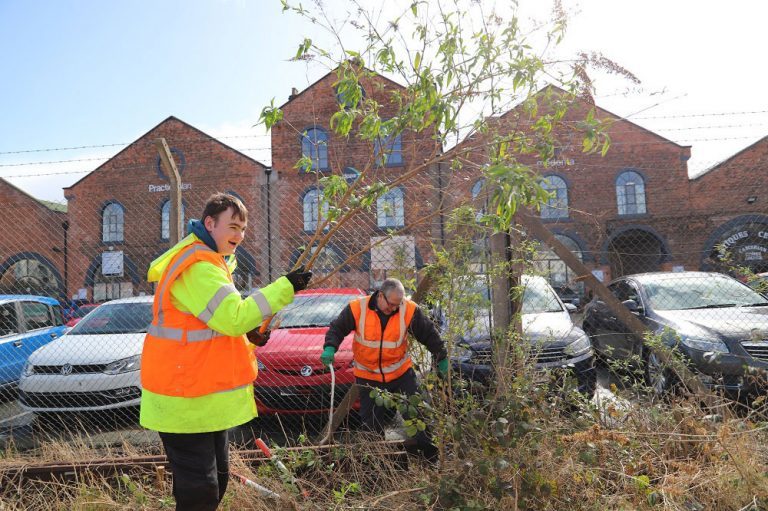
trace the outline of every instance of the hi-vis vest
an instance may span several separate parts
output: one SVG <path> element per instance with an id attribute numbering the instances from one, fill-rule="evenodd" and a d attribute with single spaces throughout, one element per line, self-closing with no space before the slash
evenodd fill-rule
<path id="1" fill-rule="evenodd" d="M 257 374 L 256 358 L 245 336 L 231 337 L 210 329 L 203 320 L 191 314 L 179 311 L 171 303 L 171 286 L 186 268 L 197 261 L 207 261 L 226 270 L 231 279 L 231 274 L 222 256 L 202 243 L 196 242 L 185 247 L 176 254 L 166 269 L 155 294 L 153 308 L 154 318 L 144 342 L 142 357 L 141 383 L 144 388 L 156 394 L 179 397 L 197 397 L 217 392 L 235 389 L 252 383 Z M 231 289 L 223 288 L 226 293 L 237 292 L 233 285 Z"/>
<path id="2" fill-rule="evenodd" d="M 392 381 L 406 372 L 412 365 L 408 352 L 408 344 L 406 340 L 407 330 L 416 309 L 416 304 L 409 300 L 403 299 L 398 312 L 389 319 L 383 333 L 377 312 L 368 308 L 371 297 L 367 296 L 350 302 L 350 307 L 355 319 L 356 327 L 353 345 L 353 355 L 354 375 L 360 378 L 384 382 Z"/>

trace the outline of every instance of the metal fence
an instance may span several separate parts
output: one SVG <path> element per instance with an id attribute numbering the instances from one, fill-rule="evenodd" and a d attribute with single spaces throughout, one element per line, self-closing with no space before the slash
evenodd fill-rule
<path id="1" fill-rule="evenodd" d="M 536 368 L 547 371 L 566 368 L 576 375 L 578 389 L 588 396 L 596 386 L 595 358 L 627 362 L 658 394 L 670 390 L 682 378 L 652 346 L 672 348 L 707 388 L 740 396 L 763 393 L 762 372 L 768 362 L 768 302 L 764 297 L 766 224 L 757 204 L 746 214 L 730 202 L 685 216 L 693 185 L 687 178 L 655 185 L 656 177 L 634 173 L 610 182 L 607 202 L 591 208 L 576 207 L 577 191 L 604 186 L 575 174 L 560 183 L 544 167 L 539 174 L 553 196 L 541 209 L 530 213 L 498 252 L 492 254 L 482 216 L 489 213 L 483 163 L 452 169 L 450 156 L 400 181 L 410 167 L 369 166 L 358 169 L 333 164 L 327 171 L 274 170 L 246 161 L 213 158 L 211 149 L 194 149 L 210 138 L 168 138 L 181 173 L 182 224 L 199 216 L 209 195 L 222 190 L 239 196 L 250 210 L 246 238 L 237 253 L 238 268 L 232 278 L 244 296 L 304 262 L 316 273 L 312 285 L 281 313 L 281 323 L 266 346 L 256 349 L 260 370 L 254 390 L 261 417 L 325 424 L 331 397 L 331 374 L 319 361 L 326 327 L 350 300 L 369 293 L 388 277 L 400 277 L 411 294 L 422 280 L 419 270 L 443 256 L 458 260 L 461 242 L 472 241 L 460 286 L 440 289 L 439 307 L 430 310 L 449 343 L 452 369 L 466 379 L 489 385 L 498 380 L 498 338 L 490 334 L 506 324 L 492 321 L 498 309 L 516 297 L 499 287 L 500 269 L 520 258 L 514 272 L 526 274 L 520 299 L 521 329 Z M 0 371 L 5 401 L 0 407 L 4 427 L 24 427 L 41 418 L 56 418 L 58 426 L 46 432 L 79 428 L 83 419 L 101 428 L 136 427 L 135 411 L 140 399 L 139 360 L 143 338 L 151 318 L 152 284 L 145 279 L 150 262 L 171 247 L 171 206 L 168 182 L 158 177 L 157 153 L 152 139 L 136 145 L 141 158 L 123 162 L 119 155 L 67 190 L 68 204 L 42 203 L 3 182 L 9 197 L 2 209 L 18 228 L 2 236 Z M 351 338 L 346 339 L 335 361 L 335 406 L 351 386 Z M 475 297 L 470 314 L 443 313 L 469 293 Z M 690 221 L 707 232 L 692 235 Z M 458 213 L 463 206 L 474 208 L 467 217 Z M 665 191 L 673 184 L 690 192 Z M 323 192 L 330 186 L 341 187 L 329 195 Z M 633 153 L 617 145 L 619 155 Z"/>

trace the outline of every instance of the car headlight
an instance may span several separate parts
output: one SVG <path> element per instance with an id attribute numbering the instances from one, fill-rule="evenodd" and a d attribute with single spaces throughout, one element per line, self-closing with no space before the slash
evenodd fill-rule
<path id="1" fill-rule="evenodd" d="M 136 355 L 131 357 L 126 358 L 115 361 L 107 365 L 103 372 L 106 374 L 114 375 L 134 371 L 140 370 L 141 366 L 141 355 Z"/>
<path id="2" fill-rule="evenodd" d="M 30 376 L 35 373 L 34 372 L 34 365 L 27 361 L 24 366 L 22 373 L 23 376 Z"/>
<path id="3" fill-rule="evenodd" d="M 709 351 L 727 353 L 729 352 L 727 345 L 722 341 L 715 339 L 703 339 L 682 337 L 681 341 L 685 346 L 702 351 Z"/>
<path id="4" fill-rule="evenodd" d="M 564 349 L 564 353 L 568 355 L 578 355 L 583 353 L 587 351 L 591 348 L 591 344 L 589 338 L 586 334 L 583 334 L 575 341 L 568 345 Z"/>
<path id="5" fill-rule="evenodd" d="M 263 371 L 266 370 L 266 366 L 259 360 L 257 360 L 257 366 L 259 371 Z"/>

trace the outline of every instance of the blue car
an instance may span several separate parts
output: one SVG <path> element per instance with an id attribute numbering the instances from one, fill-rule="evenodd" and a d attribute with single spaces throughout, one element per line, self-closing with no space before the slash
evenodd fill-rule
<path id="1" fill-rule="evenodd" d="M 5 395 L 16 388 L 25 362 L 35 350 L 61 336 L 67 328 L 63 324 L 59 302 L 53 298 L 29 295 L 0 295 L 0 395 Z"/>

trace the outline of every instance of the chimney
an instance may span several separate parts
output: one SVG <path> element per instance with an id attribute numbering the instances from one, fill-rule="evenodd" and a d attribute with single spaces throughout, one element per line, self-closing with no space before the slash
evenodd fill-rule
<path id="1" fill-rule="evenodd" d="M 298 94 L 299 93 L 297 89 L 298 88 L 292 87 L 291 93 L 289 96 L 288 100 L 290 101 L 294 99 Z"/>

